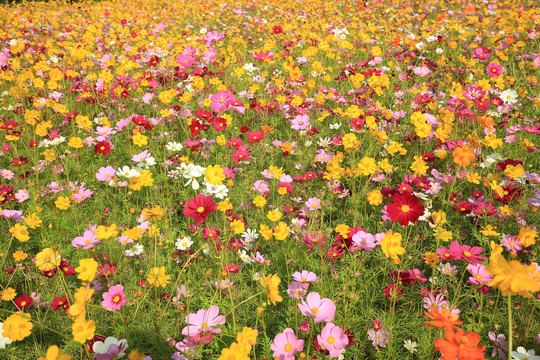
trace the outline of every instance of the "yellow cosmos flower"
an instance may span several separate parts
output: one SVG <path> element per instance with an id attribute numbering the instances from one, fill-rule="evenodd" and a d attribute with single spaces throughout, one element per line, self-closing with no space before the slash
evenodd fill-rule
<path id="1" fill-rule="evenodd" d="M 168 283 L 171 276 L 165 274 L 165 269 L 162 265 L 162 267 L 153 267 L 147 277 L 147 281 L 152 285 L 156 286 L 157 287 L 165 287 Z"/>
<path id="2" fill-rule="evenodd" d="M 30 319 L 30 315 L 22 312 L 18 312 L 13 314 L 6 319 L 3 324 L 3 333 L 2 335 L 8 338 L 12 341 L 20 341 L 30 335 L 33 325 Z"/>
<path id="3" fill-rule="evenodd" d="M 35 264 L 37 268 L 41 271 L 49 271 L 56 267 L 60 265 L 61 258 L 58 252 L 53 250 L 50 248 L 46 248 L 39 252 L 36 256 Z"/>
<path id="4" fill-rule="evenodd" d="M 387 258 L 389 257 L 393 259 L 396 264 L 402 263 L 398 256 L 405 253 L 405 249 L 401 245 L 402 235 L 399 233 L 395 233 L 391 230 L 384 235 L 381 241 L 381 247 L 384 253 Z"/>
<path id="5" fill-rule="evenodd" d="M 284 299 L 279 295 L 279 291 L 278 287 L 281 281 L 281 280 L 276 274 L 268 276 L 263 276 L 261 279 L 261 285 L 267 289 L 266 293 L 268 297 L 268 304 L 273 303 L 271 304 L 276 305 L 276 302 L 280 302 Z"/>
<path id="6" fill-rule="evenodd" d="M 86 258 L 88 259 L 83 259 L 79 260 L 79 267 L 75 268 L 75 271 L 80 274 L 76 277 L 79 279 L 90 282 L 94 280 L 97 270 L 98 266 L 98 262 L 91 258 Z"/>
<path id="7" fill-rule="evenodd" d="M 526 266 L 515 260 L 508 262 L 506 260 L 501 254 L 491 255 L 489 265 L 486 267 L 486 271 L 495 277 L 492 280 L 488 282 L 488 285 L 497 287 L 500 289 L 503 296 L 519 294 L 526 298 L 530 298 L 532 293 L 540 291 L 540 271 L 538 271 L 537 266 L 533 264 Z"/>

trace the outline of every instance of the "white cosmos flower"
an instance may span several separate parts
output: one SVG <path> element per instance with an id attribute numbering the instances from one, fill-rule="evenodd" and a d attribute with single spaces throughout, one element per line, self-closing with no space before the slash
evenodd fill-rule
<path id="1" fill-rule="evenodd" d="M 169 142 L 166 146 L 166 150 L 171 151 L 179 151 L 183 149 L 183 148 L 182 144 L 175 142 Z"/>
<path id="2" fill-rule="evenodd" d="M 512 89 L 507 89 L 500 93 L 500 97 L 502 101 L 506 104 L 512 105 L 518 102 L 518 95 L 516 91 Z"/>
<path id="3" fill-rule="evenodd" d="M 177 239 L 176 244 L 175 244 L 178 250 L 182 250 L 183 251 L 189 249 L 193 243 L 193 242 L 190 237 L 189 237 L 184 236 Z"/>
<path id="4" fill-rule="evenodd" d="M 203 175 L 205 168 L 197 165 L 192 164 L 188 164 L 183 173 L 184 178 L 189 179 L 189 181 L 183 186 L 187 186 L 191 184 L 193 190 L 197 190 L 200 186 L 197 180 L 195 179 Z"/>
<path id="5" fill-rule="evenodd" d="M 142 253 L 144 250 L 144 246 L 140 244 L 136 243 L 132 245 L 131 248 L 127 249 L 124 253 L 125 256 L 129 256 L 130 257 L 142 254 Z"/>
<path id="6" fill-rule="evenodd" d="M 125 167 L 120 168 L 116 171 L 116 175 L 119 177 L 127 178 L 136 177 L 139 175 L 138 171 L 134 169 L 132 169 L 128 166 L 123 166 Z"/>

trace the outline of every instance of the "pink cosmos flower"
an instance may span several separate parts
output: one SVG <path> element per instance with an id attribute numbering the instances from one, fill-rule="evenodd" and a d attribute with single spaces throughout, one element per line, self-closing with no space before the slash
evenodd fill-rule
<path id="1" fill-rule="evenodd" d="M 182 334 L 189 337 L 193 337 L 200 334 L 207 333 L 212 333 L 216 334 L 221 333 L 221 329 L 214 328 L 215 326 L 224 324 L 226 320 L 225 316 L 219 314 L 219 306 L 213 305 L 207 310 L 203 309 L 199 310 L 196 314 L 192 313 L 187 316 L 185 320 L 188 325 L 182 329 Z"/>
<path id="2" fill-rule="evenodd" d="M 187 68 L 191 67 L 195 62 L 195 58 L 188 54 L 180 54 L 176 59 L 176 60 L 180 65 L 181 66 Z"/>
<path id="3" fill-rule="evenodd" d="M 271 350 L 274 351 L 273 357 L 282 360 L 294 360 L 296 353 L 302 351 L 304 347 L 304 340 L 299 340 L 291 328 L 287 328 L 281 333 L 277 334 L 271 346 Z"/>
<path id="4" fill-rule="evenodd" d="M 349 342 L 348 338 L 340 327 L 333 324 L 334 323 L 328 322 L 322 330 L 320 335 L 317 336 L 318 343 L 329 351 L 331 357 L 339 357 L 341 354 L 341 350 L 347 346 Z"/>
<path id="5" fill-rule="evenodd" d="M 307 288 L 309 285 L 308 283 L 304 283 L 296 281 L 295 281 L 288 285 L 287 293 L 288 293 L 290 297 L 295 298 L 299 300 L 307 293 Z"/>
<path id="6" fill-rule="evenodd" d="M 422 77 L 429 75 L 431 72 L 431 70 L 427 67 L 423 66 L 421 67 L 415 67 L 414 70 L 415 75 Z"/>
<path id="7" fill-rule="evenodd" d="M 324 321 L 331 321 L 334 319 L 336 307 L 332 300 L 325 298 L 321 299 L 319 294 L 315 292 L 312 292 L 307 295 L 306 300 L 302 300 L 302 302 L 298 304 L 298 306 L 302 314 L 306 316 L 311 316 L 314 318 L 314 322 L 318 323 Z"/>
<path id="8" fill-rule="evenodd" d="M 213 63 L 217 58 L 218 53 L 217 52 L 214 48 L 209 48 L 203 55 L 202 59 L 206 64 Z"/>
<path id="9" fill-rule="evenodd" d="M 308 283 L 316 281 L 318 279 L 317 275 L 313 272 L 307 271 L 308 270 L 304 270 L 300 272 L 295 272 L 292 276 L 294 280 L 301 282 L 306 282 Z"/>
<path id="10" fill-rule="evenodd" d="M 214 111 L 218 113 L 225 110 L 228 110 L 229 108 L 236 99 L 234 95 L 229 91 L 224 91 L 222 90 L 218 92 L 218 93 L 211 96 L 210 99 L 213 102 L 209 105 Z"/>
<path id="11" fill-rule="evenodd" d="M 269 184 L 267 181 L 261 180 L 257 180 L 254 184 L 252 189 L 253 191 L 257 191 L 260 193 L 265 193 L 269 191 Z"/>
<path id="12" fill-rule="evenodd" d="M 471 247 L 467 245 L 461 245 L 455 241 L 450 244 L 450 251 L 453 255 L 455 260 L 465 260 L 471 263 L 482 263 L 479 261 L 487 258 L 483 256 L 477 256 L 484 250 L 480 247 Z"/>
<path id="13" fill-rule="evenodd" d="M 103 307 L 111 311 L 119 310 L 123 306 L 124 306 L 126 302 L 126 298 L 125 294 L 123 290 L 123 285 L 114 285 L 109 288 L 108 291 L 102 294 L 103 300 L 101 304 Z"/>
<path id="14" fill-rule="evenodd" d="M 94 233 L 90 230 L 85 230 L 83 236 L 81 237 L 76 237 L 72 242 L 72 246 L 77 247 L 83 247 L 84 250 L 87 250 L 100 243 L 101 241 L 97 239 L 97 238 Z"/>
<path id="15" fill-rule="evenodd" d="M 106 166 L 108 167 L 103 167 L 99 169 L 97 173 L 95 175 L 98 181 L 108 182 L 112 180 L 116 173 L 116 170 L 111 166 Z"/>
<path id="16" fill-rule="evenodd" d="M 375 236 L 369 233 L 364 231 L 359 231 L 361 232 L 358 232 L 352 236 L 352 240 L 353 244 L 359 248 L 363 249 L 365 251 L 371 251 L 376 245 L 376 240 Z"/>
<path id="17" fill-rule="evenodd" d="M 312 211 L 316 210 L 321 209 L 321 199 L 315 198 L 309 198 L 306 202 L 305 204 L 308 211 Z"/>
<path id="18" fill-rule="evenodd" d="M 499 64 L 495 63 L 491 63 L 487 66 L 486 71 L 491 77 L 497 77 L 503 74 L 503 67 Z"/>
<path id="19" fill-rule="evenodd" d="M 518 239 L 517 236 L 513 235 L 507 235 L 502 239 L 503 243 L 503 245 L 507 251 L 512 252 L 517 252 L 522 250 L 522 246 L 521 240 Z"/>
<path id="20" fill-rule="evenodd" d="M 295 130 L 303 130 L 310 126 L 309 116 L 307 115 L 298 115 L 293 119 L 291 128 Z"/>
<path id="21" fill-rule="evenodd" d="M 493 276 L 488 273 L 485 269 L 485 265 L 481 264 L 469 264 L 466 269 L 470 272 L 472 276 L 468 279 L 467 283 L 477 285 L 484 284 L 489 281 L 493 279 Z"/>
<path id="22" fill-rule="evenodd" d="M 540 67 L 540 56 L 537 56 L 535 57 L 533 62 L 534 66 L 539 67 Z"/>

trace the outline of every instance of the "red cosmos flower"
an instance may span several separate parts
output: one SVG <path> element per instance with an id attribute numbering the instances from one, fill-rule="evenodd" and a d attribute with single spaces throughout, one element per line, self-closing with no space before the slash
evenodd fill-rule
<path id="1" fill-rule="evenodd" d="M 277 25 L 273 27 L 272 32 L 275 34 L 279 34 L 283 32 L 283 30 L 281 26 Z"/>
<path id="2" fill-rule="evenodd" d="M 104 156 L 108 155 L 111 151 L 111 146 L 109 142 L 105 141 L 99 141 L 95 146 L 95 150 L 94 148 L 95 153 L 100 153 Z"/>
<path id="3" fill-rule="evenodd" d="M 253 132 L 248 132 L 246 135 L 248 142 L 253 143 L 259 143 L 265 136 L 263 132 L 261 131 L 251 131 Z"/>
<path id="4" fill-rule="evenodd" d="M 216 132 L 219 132 L 224 130 L 227 128 L 227 124 L 226 119 L 225 119 L 221 117 L 216 117 L 212 119 L 211 123 L 213 126 Z"/>
<path id="5" fill-rule="evenodd" d="M 387 300 L 389 300 L 392 302 L 394 302 L 403 295 L 404 292 L 398 284 L 390 283 L 385 287 L 383 291 Z"/>
<path id="6" fill-rule="evenodd" d="M 213 196 L 206 196 L 202 194 L 198 194 L 195 198 L 192 198 L 187 201 L 187 206 L 185 207 L 183 212 L 186 217 L 194 218 L 196 223 L 203 223 L 208 215 L 213 212 L 217 210 L 217 204 L 213 200 Z"/>
<path id="7" fill-rule="evenodd" d="M 29 162 L 28 158 L 24 157 L 20 156 L 22 157 L 14 157 L 11 162 L 11 165 L 14 167 L 20 167 Z"/>
<path id="8" fill-rule="evenodd" d="M 17 309 L 20 310 L 27 308 L 32 304 L 32 299 L 30 296 L 26 295 L 21 295 L 15 299 L 14 303 Z"/>
<path id="9" fill-rule="evenodd" d="M 193 120 L 189 126 L 191 133 L 192 136 L 196 136 L 199 135 L 202 129 L 202 124 L 197 120 Z"/>
<path id="10" fill-rule="evenodd" d="M 241 150 L 236 151 L 232 154 L 234 163 L 237 163 L 241 161 L 246 161 L 250 159 L 249 157 L 250 153 L 250 152 L 243 149 L 239 149 Z"/>
<path id="11" fill-rule="evenodd" d="M 390 217 L 393 222 L 399 222 L 403 226 L 407 226 L 411 222 L 413 223 L 417 221 L 420 216 L 424 213 L 425 207 L 419 203 L 419 199 L 415 196 L 408 192 L 404 192 L 402 195 L 394 194 L 391 199 L 394 202 L 387 206 L 387 210 Z"/>
<path id="12" fill-rule="evenodd" d="M 69 310 L 70 305 L 69 304 L 70 299 L 67 298 L 67 296 L 62 296 L 64 297 L 56 297 L 54 298 L 52 304 L 51 302 L 51 307 L 52 307 L 54 311 L 58 311 L 61 307 L 62 308 L 66 311 Z"/>
<path id="13" fill-rule="evenodd" d="M 74 276 L 76 275 L 75 268 L 68 263 L 65 259 L 62 259 L 62 260 L 59 267 L 64 274 L 64 276 Z"/>

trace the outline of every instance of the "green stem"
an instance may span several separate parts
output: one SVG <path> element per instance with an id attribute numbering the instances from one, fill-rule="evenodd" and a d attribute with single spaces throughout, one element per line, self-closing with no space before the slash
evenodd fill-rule
<path id="1" fill-rule="evenodd" d="M 512 355 L 513 335 L 512 324 L 513 326 L 512 317 L 511 293 L 509 294 L 508 297 L 508 359 L 512 359 Z"/>

